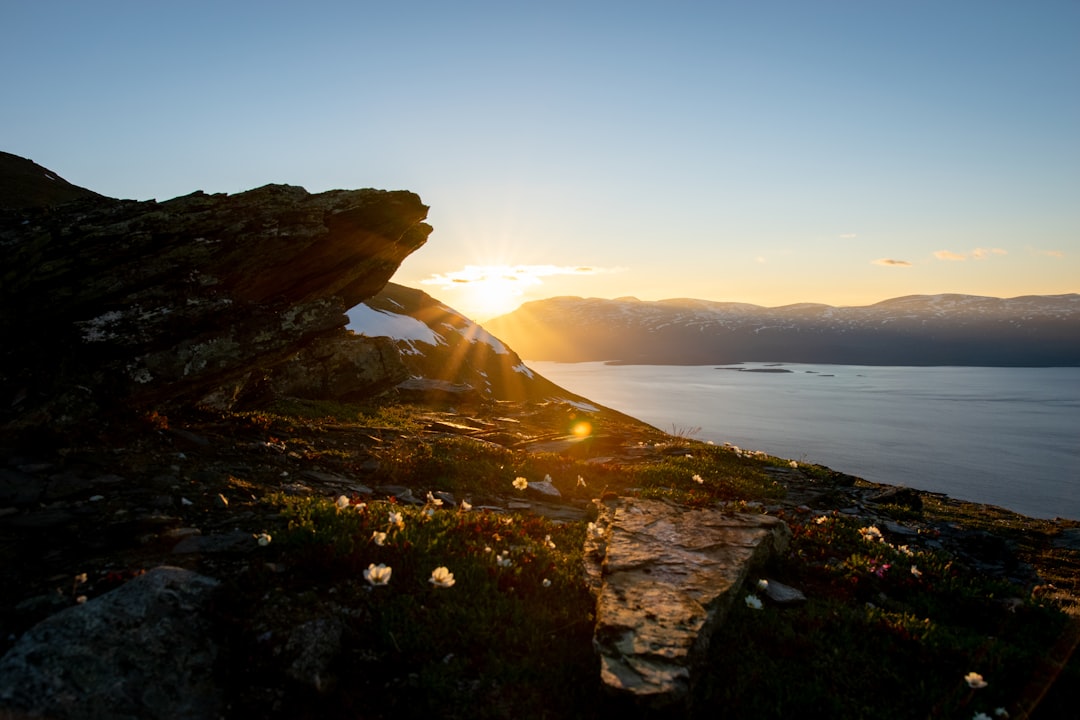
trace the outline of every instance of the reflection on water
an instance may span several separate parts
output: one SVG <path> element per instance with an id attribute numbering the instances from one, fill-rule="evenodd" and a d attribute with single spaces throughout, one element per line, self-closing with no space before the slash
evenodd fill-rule
<path id="1" fill-rule="evenodd" d="M 683 432 L 700 427 L 696 439 L 726 442 L 797 460 L 815 462 L 874 481 L 945 493 L 953 497 L 1002 506 L 1036 517 L 1080 517 L 1080 368 L 890 367 L 745 363 L 738 371 L 709 366 L 611 366 L 600 363 L 529 362 L 529 366 L 568 389 L 668 431 Z"/>

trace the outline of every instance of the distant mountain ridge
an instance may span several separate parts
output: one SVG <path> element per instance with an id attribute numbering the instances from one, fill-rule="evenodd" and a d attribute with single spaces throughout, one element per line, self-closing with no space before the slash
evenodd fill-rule
<path id="1" fill-rule="evenodd" d="M 681 298 L 656 301 L 560 297 L 526 303 L 515 311 L 484 323 L 487 330 L 513 346 L 528 360 L 569 362 L 600 361 L 628 364 L 705 364 L 761 361 L 875 365 L 1080 366 L 1080 294 L 1025 296 L 1007 299 L 957 294 L 903 296 L 866 306 L 844 307 L 805 303 L 769 308 L 750 304 Z"/>

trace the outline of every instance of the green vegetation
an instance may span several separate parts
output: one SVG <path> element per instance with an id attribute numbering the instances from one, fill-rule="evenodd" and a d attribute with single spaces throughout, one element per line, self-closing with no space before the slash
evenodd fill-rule
<path id="1" fill-rule="evenodd" d="M 293 717 L 598 717 L 602 714 L 591 638 L 593 603 L 583 576 L 582 541 L 589 516 L 570 522 L 479 509 L 487 500 L 516 498 L 515 478 L 550 479 L 571 505 L 608 493 L 670 499 L 687 505 L 779 514 L 794 531 L 790 552 L 762 574 L 804 590 L 810 600 L 800 606 L 752 608 L 738 602 L 713 644 L 708 670 L 694 692 L 695 717 L 772 718 L 800 716 L 898 718 L 970 717 L 1003 708 L 1020 717 L 1037 698 L 1039 681 L 1062 671 L 1077 680 L 1075 666 L 1055 667 L 1075 626 L 1054 602 L 969 565 L 947 551 L 925 549 L 922 536 L 907 546 L 888 542 L 877 529 L 827 509 L 778 510 L 787 489 L 767 470 L 790 465 L 787 461 L 655 432 L 617 463 L 589 463 L 587 458 L 549 452 L 532 454 L 471 435 L 408 432 L 431 421 L 420 408 L 394 410 L 396 431 L 380 436 L 377 481 L 411 488 L 424 505 L 351 496 L 332 499 L 269 494 L 262 498 L 273 540 L 259 550 L 267 562 L 257 571 L 235 580 L 230 605 L 223 609 L 224 627 L 234 638 L 228 658 L 239 702 L 263 714 Z M 326 617 L 343 618 L 342 652 L 334 669 L 336 685 L 317 694 L 288 677 L 288 634 L 305 620 Z M 1029 562 L 1049 555 L 1035 539 L 1030 519 L 995 514 L 983 507 L 928 502 L 923 509 L 885 506 L 881 514 L 927 527 L 932 520 L 992 530 L 1019 542 Z M 349 468 L 350 454 L 326 446 L 329 435 L 286 436 L 288 428 L 312 427 L 314 414 L 288 416 L 276 413 L 243 419 L 283 445 L 332 468 Z M 386 415 L 340 409 L 319 416 L 323 434 L 336 423 L 389 426 Z M 820 467 L 802 468 L 824 498 L 851 481 Z M 596 430 L 615 436 L 621 428 L 591 417 Z M 964 680 L 973 671 L 989 683 L 976 690 Z M 451 492 L 461 505 L 436 502 L 438 491 Z M 250 688 L 279 687 L 262 696 Z"/>

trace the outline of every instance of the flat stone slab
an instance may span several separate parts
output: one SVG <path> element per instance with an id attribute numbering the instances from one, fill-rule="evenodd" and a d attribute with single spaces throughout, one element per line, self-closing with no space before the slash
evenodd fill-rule
<path id="1" fill-rule="evenodd" d="M 719 510 L 688 508 L 660 500 L 623 498 L 598 504 L 601 512 L 586 538 L 586 568 L 597 603 L 594 645 L 601 659 L 601 680 L 608 692 L 655 710 L 675 707 L 687 701 L 699 663 L 704 659 L 713 632 L 719 627 L 752 569 L 765 563 L 773 554 L 785 551 L 792 533 L 782 520 L 768 515 L 725 513 Z"/>

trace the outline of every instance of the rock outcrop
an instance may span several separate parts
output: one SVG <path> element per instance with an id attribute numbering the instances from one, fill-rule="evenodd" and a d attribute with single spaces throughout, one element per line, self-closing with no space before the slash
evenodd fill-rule
<path id="1" fill-rule="evenodd" d="M 217 581 L 194 572 L 174 567 L 158 567 L 104 595 L 57 613 L 25 633 L 0 661 L 0 714 L 26 712 L 28 716 L 85 719 L 130 717 L 199 719 L 218 716 L 222 697 L 213 675 L 217 652 L 206 610 Z"/>
<path id="2" fill-rule="evenodd" d="M 110 408 L 139 409 L 175 402 L 189 402 L 245 376 L 253 377 L 295 355 L 319 337 L 344 333 L 345 311 L 380 291 L 405 257 L 423 245 L 432 228 L 424 222 L 427 210 L 416 195 L 405 191 L 339 190 L 313 194 L 295 186 L 270 185 L 234 195 L 195 193 L 163 202 L 118 200 L 91 195 L 60 204 L 0 206 L 0 334 L 5 338 L 0 357 L 0 424 L 53 427 L 97 415 Z"/>
<path id="3" fill-rule="evenodd" d="M 716 509 L 690 509 L 659 500 L 624 498 L 599 504 L 600 513 L 586 540 L 586 564 L 597 603 L 594 645 L 600 656 L 602 685 L 617 699 L 647 710 L 680 711 L 687 702 L 700 663 L 706 656 L 712 634 L 721 624 L 751 570 L 786 549 L 792 533 L 781 519 L 766 515 L 725 513 Z"/>

